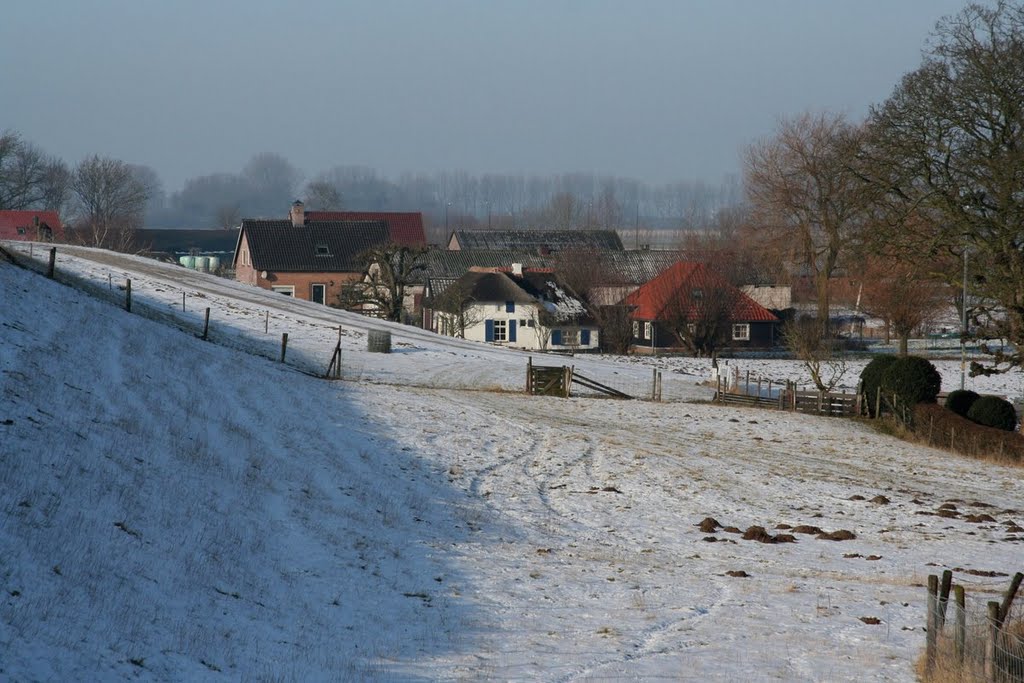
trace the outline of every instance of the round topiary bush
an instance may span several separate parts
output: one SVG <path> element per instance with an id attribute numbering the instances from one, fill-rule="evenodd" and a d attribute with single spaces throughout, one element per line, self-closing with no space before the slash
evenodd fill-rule
<path id="1" fill-rule="evenodd" d="M 961 416 L 967 416 L 968 412 L 972 406 L 981 396 L 975 392 L 970 390 L 955 390 L 947 395 L 944 405 L 945 408 Z"/>
<path id="2" fill-rule="evenodd" d="M 860 376 L 862 393 L 866 397 L 869 413 L 874 416 L 878 388 L 881 386 L 881 381 L 884 371 L 894 362 L 899 358 L 899 356 L 889 354 L 885 355 L 880 355 L 872 359 L 865 367 Z"/>
<path id="3" fill-rule="evenodd" d="M 892 361 L 882 374 L 881 383 L 883 400 L 892 407 L 898 418 L 905 422 L 910 422 L 913 406 L 919 403 L 934 403 L 941 388 L 941 377 L 934 365 L 924 358 L 913 356 L 904 356 Z"/>
<path id="4" fill-rule="evenodd" d="M 1014 431 L 1017 423 L 1017 416 L 1014 406 L 1007 400 L 994 396 L 981 396 L 971 406 L 966 416 L 970 420 L 979 424 L 1008 431 Z"/>

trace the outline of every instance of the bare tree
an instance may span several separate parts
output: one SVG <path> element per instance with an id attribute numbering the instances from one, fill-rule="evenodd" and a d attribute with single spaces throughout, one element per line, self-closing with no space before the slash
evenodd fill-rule
<path id="1" fill-rule="evenodd" d="M 827 329 L 830 305 L 830 279 L 859 236 L 866 216 L 871 207 L 870 196 L 866 186 L 850 165 L 860 142 L 860 130 L 846 122 L 842 117 L 823 114 L 805 114 L 796 118 L 783 120 L 775 137 L 749 147 L 745 157 L 745 182 L 755 220 L 763 224 L 767 244 L 782 253 L 788 252 L 813 281 L 817 300 L 817 322 Z"/>
<path id="2" fill-rule="evenodd" d="M 131 251 L 134 247 L 136 231 L 141 224 L 148 196 L 148 190 L 136 177 L 130 165 L 118 160 L 94 155 L 83 160 L 74 169 L 71 180 L 71 189 L 77 209 L 75 236 L 77 240 L 87 245 L 122 251 Z"/>
<path id="3" fill-rule="evenodd" d="M 282 156 L 274 153 L 265 152 L 253 156 L 244 167 L 242 175 L 252 186 L 257 194 L 253 197 L 254 208 L 262 215 L 277 215 L 283 213 L 295 198 L 301 179 L 301 173 L 291 165 L 289 161 Z"/>
<path id="4" fill-rule="evenodd" d="M 797 358 L 802 361 L 818 391 L 830 391 L 839 385 L 846 371 L 845 359 L 836 340 L 822 333 L 823 325 L 812 317 L 803 317 L 791 320 L 784 325 L 782 333 L 783 341 L 789 351 Z"/>
<path id="5" fill-rule="evenodd" d="M 907 355 L 909 338 L 913 332 L 930 319 L 949 302 L 949 289 L 933 279 L 920 267 L 906 260 L 877 255 L 864 258 L 861 263 L 861 306 L 863 310 L 883 320 L 897 336 L 900 346 L 899 355 Z"/>
<path id="6" fill-rule="evenodd" d="M 424 257 L 426 249 L 391 243 L 369 249 L 360 254 L 359 259 L 367 268 L 367 276 L 364 281 L 350 285 L 343 290 L 340 302 L 343 308 L 367 311 L 392 321 L 403 322 L 406 290 L 414 281 L 417 274 L 426 268 Z"/>
<path id="7" fill-rule="evenodd" d="M 972 364 L 972 373 L 990 374 L 1024 366 L 1024 192 L 1024 107 L 1020 106 L 1024 83 L 1024 5 L 1002 0 L 991 6 L 973 4 L 938 24 L 920 67 L 904 77 L 889 99 L 871 112 L 869 143 L 859 168 L 872 185 L 885 191 L 891 218 L 885 242 L 899 249 L 900 256 L 923 264 L 954 261 L 968 250 L 975 276 L 970 283 L 977 316 L 1002 324 L 1015 351 L 997 354 L 990 365 Z M 964 286 L 961 268 L 955 267 L 933 273 L 958 289 Z"/>
<path id="8" fill-rule="evenodd" d="M 23 139 L 16 131 L 5 131 L 0 134 L 0 210 L 13 210 L 35 208 L 60 210 L 67 196 L 67 169 L 62 161 L 46 155 L 39 148 Z"/>
<path id="9" fill-rule="evenodd" d="M 241 208 L 238 202 L 229 202 L 216 207 L 215 216 L 216 223 L 220 229 L 228 230 L 239 227 L 241 219 Z"/>
<path id="10" fill-rule="evenodd" d="M 326 180 L 318 179 L 307 184 L 305 192 L 305 203 L 310 210 L 331 211 L 339 211 L 343 209 L 342 193 L 336 185 Z"/>
<path id="11" fill-rule="evenodd" d="M 474 307 L 476 300 L 472 294 L 472 290 L 468 282 L 462 278 L 452 283 L 439 295 L 435 299 L 433 303 L 434 310 L 439 312 L 444 326 L 442 333 L 465 339 L 466 330 L 484 321 L 484 313 Z"/>

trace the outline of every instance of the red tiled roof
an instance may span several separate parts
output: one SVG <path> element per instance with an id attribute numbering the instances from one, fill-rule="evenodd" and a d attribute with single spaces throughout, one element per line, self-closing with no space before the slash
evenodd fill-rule
<path id="1" fill-rule="evenodd" d="M 387 223 L 391 241 L 404 246 L 425 247 L 426 241 L 422 212 L 371 212 L 349 211 L 305 211 L 305 218 L 306 222 L 333 221 L 345 221 L 382 220 Z"/>
<path id="2" fill-rule="evenodd" d="M 12 210 L 0 211 L 0 239 L 32 241 L 40 239 L 35 226 L 35 218 L 38 217 L 40 226 L 44 225 L 52 229 L 53 241 L 64 241 L 64 230 L 56 211 Z"/>
<path id="3" fill-rule="evenodd" d="M 637 307 L 633 313 L 633 318 L 641 320 L 659 320 L 673 299 L 680 296 L 687 296 L 693 290 L 698 289 L 708 293 L 727 291 L 734 302 L 730 319 L 737 322 L 771 322 L 779 320 L 772 313 L 745 294 L 708 269 L 702 263 L 688 262 L 679 262 L 670 267 L 629 295 L 624 302 L 628 305 Z"/>

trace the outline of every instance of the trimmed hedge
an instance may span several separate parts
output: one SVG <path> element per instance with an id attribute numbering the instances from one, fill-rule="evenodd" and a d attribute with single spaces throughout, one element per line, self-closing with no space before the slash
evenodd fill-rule
<path id="1" fill-rule="evenodd" d="M 1008 461 L 1018 465 L 1024 465 L 1024 435 L 1014 432 L 1009 432 L 977 424 L 938 405 L 923 403 L 914 407 L 915 434 L 932 445 L 973 457 L 990 458 L 1000 461 Z"/>
<path id="2" fill-rule="evenodd" d="M 959 415 L 966 416 L 972 405 L 980 398 L 979 394 L 971 390 L 955 390 L 946 396 L 944 407 Z"/>
<path id="3" fill-rule="evenodd" d="M 969 420 L 978 424 L 1007 431 L 1014 431 L 1017 423 L 1017 417 L 1015 408 L 1010 402 L 1002 398 L 994 396 L 981 396 L 972 405 L 966 415 Z"/>
<path id="4" fill-rule="evenodd" d="M 883 400 L 889 403 L 897 417 L 904 422 L 910 422 L 913 418 L 913 407 L 919 403 L 935 403 L 941 387 L 941 377 L 934 365 L 925 358 L 914 356 L 899 357 L 888 365 L 882 374 L 881 381 Z"/>
<path id="5" fill-rule="evenodd" d="M 875 357 L 867 364 L 860 375 L 861 385 L 861 390 L 866 399 L 869 414 L 874 415 L 876 398 L 878 390 L 882 385 L 882 376 L 887 368 L 900 357 L 896 355 L 887 354 Z"/>

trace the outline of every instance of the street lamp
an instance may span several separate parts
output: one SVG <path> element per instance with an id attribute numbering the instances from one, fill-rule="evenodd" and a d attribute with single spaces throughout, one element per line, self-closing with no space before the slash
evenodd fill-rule
<path id="1" fill-rule="evenodd" d="M 445 225 L 446 235 L 448 234 L 449 228 L 449 207 L 451 206 L 451 202 L 447 202 L 445 206 Z"/>

